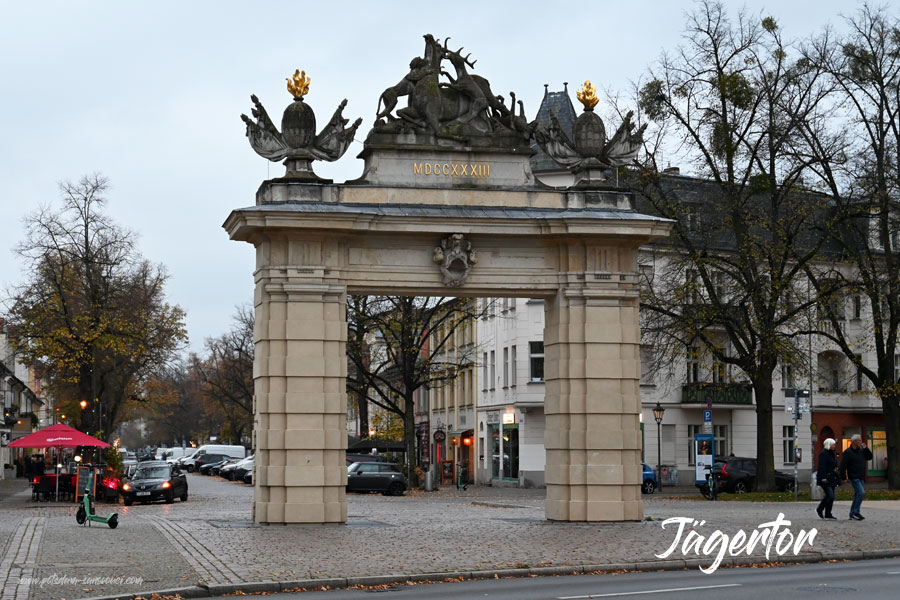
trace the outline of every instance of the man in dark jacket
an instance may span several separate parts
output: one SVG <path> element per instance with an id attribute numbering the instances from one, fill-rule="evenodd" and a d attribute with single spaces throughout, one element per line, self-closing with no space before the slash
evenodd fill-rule
<path id="1" fill-rule="evenodd" d="M 854 496 L 850 510 L 850 520 L 865 520 L 859 511 L 865 494 L 863 482 L 867 471 L 867 462 L 873 458 L 873 454 L 862 441 L 860 435 L 856 434 L 851 437 L 851 446 L 843 453 L 840 469 L 841 479 L 848 478 L 854 489 Z"/>

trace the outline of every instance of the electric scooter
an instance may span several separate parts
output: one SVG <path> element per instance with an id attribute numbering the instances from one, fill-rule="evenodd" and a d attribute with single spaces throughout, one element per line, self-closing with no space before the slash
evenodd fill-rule
<path id="1" fill-rule="evenodd" d="M 113 513 L 108 516 L 104 517 L 95 514 L 93 503 L 93 495 L 91 491 L 93 488 L 94 469 L 91 469 L 88 474 L 86 492 L 76 514 L 76 522 L 80 525 L 90 524 L 91 521 L 106 523 L 111 529 L 115 529 L 118 524 L 118 513 Z"/>

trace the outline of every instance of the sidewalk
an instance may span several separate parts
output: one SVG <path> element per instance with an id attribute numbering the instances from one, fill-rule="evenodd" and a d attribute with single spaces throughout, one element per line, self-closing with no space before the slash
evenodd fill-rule
<path id="1" fill-rule="evenodd" d="M 847 508 L 838 502 L 834 512 L 844 520 L 828 522 L 817 519 L 813 503 L 769 503 L 713 502 L 675 498 L 644 496 L 646 521 L 602 524 L 547 522 L 544 517 L 545 490 L 470 486 L 465 492 L 448 486 L 435 493 L 413 491 L 402 497 L 348 494 L 348 522 L 344 525 L 258 526 L 251 521 L 252 487 L 197 475 L 189 476 L 191 496 L 187 503 L 124 506 L 98 504 L 98 513 L 120 512 L 120 528 L 78 527 L 74 520 L 75 505 L 31 502 L 27 487 L 0 502 L 0 539 L 8 539 L 0 579 L 7 582 L 1 594 L 21 600 L 132 597 L 153 591 L 176 590 L 184 597 L 198 597 L 238 591 L 278 591 L 292 588 L 386 583 L 406 580 L 573 573 L 602 570 L 675 569 L 709 565 L 714 559 L 675 552 L 664 561 L 656 557 L 674 543 L 676 527 L 662 528 L 661 521 L 675 516 L 697 519 L 696 532 L 708 538 L 716 529 L 732 537 L 739 529 L 748 533 L 784 513 L 793 534 L 817 528 L 812 549 L 806 547 L 797 555 L 763 557 L 765 547 L 757 548 L 752 557 L 726 558 L 723 564 L 865 558 L 900 555 L 900 502 L 866 502 L 863 506 L 866 522 L 846 521 Z"/>

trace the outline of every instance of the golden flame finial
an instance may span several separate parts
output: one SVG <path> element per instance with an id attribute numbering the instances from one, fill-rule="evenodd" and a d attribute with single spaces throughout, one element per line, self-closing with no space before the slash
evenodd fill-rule
<path id="1" fill-rule="evenodd" d="M 305 72 L 298 69 L 295 72 L 292 78 L 286 78 L 288 91 L 292 94 L 295 99 L 301 99 L 308 93 L 310 80 L 306 75 Z"/>
<path id="2" fill-rule="evenodd" d="M 589 80 L 584 82 L 583 86 L 576 92 L 577 99 L 583 104 L 586 110 L 591 110 L 599 102 L 599 98 L 596 95 L 596 87 L 592 85 Z"/>

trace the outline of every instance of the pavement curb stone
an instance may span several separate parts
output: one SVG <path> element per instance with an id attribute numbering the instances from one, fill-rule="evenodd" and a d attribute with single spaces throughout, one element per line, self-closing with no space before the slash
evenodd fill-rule
<path id="1" fill-rule="evenodd" d="M 365 576 L 342 578 L 298 580 L 279 582 L 264 581 L 233 584 L 216 584 L 86 598 L 80 600 L 134 600 L 141 597 L 149 599 L 154 594 L 165 597 L 179 595 L 184 598 L 200 598 L 220 596 L 240 592 L 251 594 L 263 592 L 283 592 L 299 588 L 340 588 L 356 586 L 398 585 L 410 582 L 438 582 L 449 579 L 473 580 L 500 577 L 560 576 L 564 575 L 627 570 L 636 572 L 666 570 L 680 570 L 708 565 L 710 561 L 706 559 L 676 559 L 622 564 L 618 563 L 507 569 L 402 575 Z M 812 552 L 794 556 L 779 557 L 775 562 L 796 564 L 815 563 L 833 560 L 861 560 L 900 557 L 900 549 L 883 549 L 860 552 L 836 552 L 830 553 Z M 760 563 L 760 557 L 741 556 L 722 559 L 722 566 L 736 566 Z"/>

